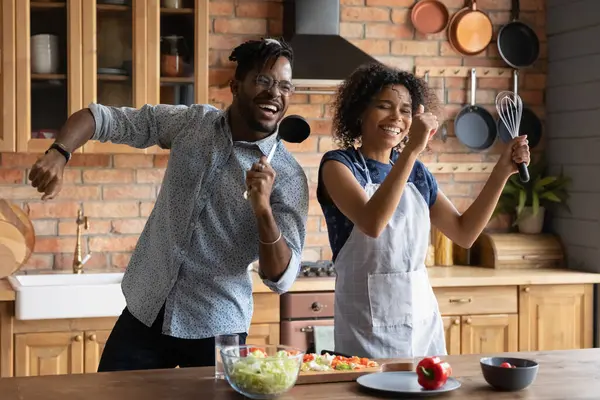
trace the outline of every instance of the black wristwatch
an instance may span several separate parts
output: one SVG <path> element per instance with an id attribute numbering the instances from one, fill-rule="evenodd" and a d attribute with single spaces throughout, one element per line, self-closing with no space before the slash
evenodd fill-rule
<path id="1" fill-rule="evenodd" d="M 54 142 L 45 153 L 46 154 L 51 150 L 53 149 L 57 151 L 65 157 L 67 164 L 71 158 L 71 154 L 64 146 L 59 143 Z"/>

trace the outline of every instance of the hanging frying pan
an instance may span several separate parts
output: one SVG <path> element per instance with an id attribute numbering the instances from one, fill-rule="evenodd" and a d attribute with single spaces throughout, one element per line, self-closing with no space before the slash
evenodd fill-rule
<path id="1" fill-rule="evenodd" d="M 474 150 L 485 150 L 492 146 L 497 135 L 497 127 L 496 122 L 490 113 L 483 107 L 476 105 L 476 68 L 471 68 L 471 82 L 470 105 L 464 106 L 455 119 L 454 123 L 455 133 L 459 140 L 466 146 Z"/>
<path id="2" fill-rule="evenodd" d="M 534 148 L 539 144 L 542 134 L 542 125 L 541 121 L 533 111 L 524 105 L 523 108 L 521 121 L 519 129 L 519 135 L 523 135 L 526 134 L 530 149 Z M 497 122 L 498 136 L 502 142 L 507 143 L 512 140 L 512 136 L 500 118 L 499 118 Z M 513 72 L 513 92 L 518 95 L 518 70 L 514 69 Z"/>
<path id="3" fill-rule="evenodd" d="M 501 28 L 497 36 L 497 44 L 499 52 L 504 61 L 510 66 L 517 69 L 531 66 L 539 58 L 540 48 L 539 40 L 534 30 L 528 25 L 518 20 L 520 12 L 520 4 L 519 0 L 512 0 L 511 17 L 512 21 Z"/>
<path id="4" fill-rule="evenodd" d="M 424 34 L 432 34 L 440 32 L 446 28 L 449 21 L 449 13 L 447 7 L 441 2 L 437 0 L 421 0 L 412 8 L 411 15 L 411 22 L 417 31 Z"/>
<path id="5" fill-rule="evenodd" d="M 471 0 L 471 6 L 462 9 L 455 13 L 448 25 L 448 39 L 450 44 L 454 50 L 463 55 L 470 56 L 478 54 L 484 51 L 491 41 L 493 34 L 493 28 L 492 23 L 488 15 L 477 9 L 476 0 Z"/>

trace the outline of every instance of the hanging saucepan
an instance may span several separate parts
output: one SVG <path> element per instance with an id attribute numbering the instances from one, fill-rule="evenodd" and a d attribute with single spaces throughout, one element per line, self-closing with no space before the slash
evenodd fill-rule
<path id="1" fill-rule="evenodd" d="M 497 36 L 497 44 L 499 52 L 504 61 L 510 66 L 517 69 L 531 66 L 539 58 L 540 48 L 539 40 L 534 30 L 526 24 L 518 20 L 520 11 L 520 5 L 519 0 L 512 0 L 512 4 L 511 17 L 512 21 L 501 28 Z"/>
<path id="2" fill-rule="evenodd" d="M 475 150 L 485 150 L 492 146 L 497 135 L 497 129 L 496 122 L 490 113 L 483 107 L 476 105 L 476 68 L 471 68 L 471 82 L 470 105 L 465 106 L 459 113 L 455 119 L 454 124 L 455 134 L 462 143 L 469 148 Z"/>
<path id="3" fill-rule="evenodd" d="M 463 55 L 470 56 L 478 54 L 484 51 L 491 41 L 493 34 L 493 28 L 492 23 L 487 14 L 477 9 L 476 0 L 471 0 L 471 6 L 463 8 L 453 15 L 448 26 L 448 41 L 454 50 Z"/>
<path id="4" fill-rule="evenodd" d="M 534 111 L 524 105 L 522 112 L 522 116 L 519 129 L 519 135 L 527 135 L 527 141 L 528 139 L 530 149 L 535 148 L 540 142 L 542 134 L 542 124 L 540 120 L 534 112 Z M 500 118 L 497 120 L 498 132 L 498 136 L 502 142 L 507 143 L 512 140 L 512 136 Z M 513 72 L 513 92 L 518 95 L 518 70 L 514 69 Z"/>
<path id="5" fill-rule="evenodd" d="M 412 8 L 411 15 L 411 22 L 417 31 L 424 34 L 433 34 L 443 31 L 447 27 L 449 20 L 449 13 L 447 8 L 443 3 L 438 0 L 421 0 Z"/>

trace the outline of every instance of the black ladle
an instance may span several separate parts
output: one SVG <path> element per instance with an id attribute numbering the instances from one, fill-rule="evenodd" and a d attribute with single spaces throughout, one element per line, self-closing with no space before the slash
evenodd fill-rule
<path id="1" fill-rule="evenodd" d="M 277 146 L 281 140 L 291 143 L 301 143 L 307 139 L 310 135 L 311 131 L 309 123 L 302 117 L 298 115 L 289 115 L 282 120 L 279 125 L 276 141 L 273 146 L 267 158 L 267 163 L 270 163 L 275 153 Z M 248 192 L 247 189 L 244 193 L 244 198 L 248 200 Z"/>

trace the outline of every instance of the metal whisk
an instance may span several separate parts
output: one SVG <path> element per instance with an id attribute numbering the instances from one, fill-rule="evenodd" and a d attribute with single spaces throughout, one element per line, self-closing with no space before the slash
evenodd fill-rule
<path id="1" fill-rule="evenodd" d="M 496 97 L 495 103 L 498 114 L 513 139 L 519 135 L 520 124 L 522 119 L 523 105 L 522 100 L 519 95 L 511 91 L 501 91 Z M 520 180 L 523 182 L 528 182 L 530 178 L 527 167 L 525 163 L 520 163 L 518 166 Z"/>

